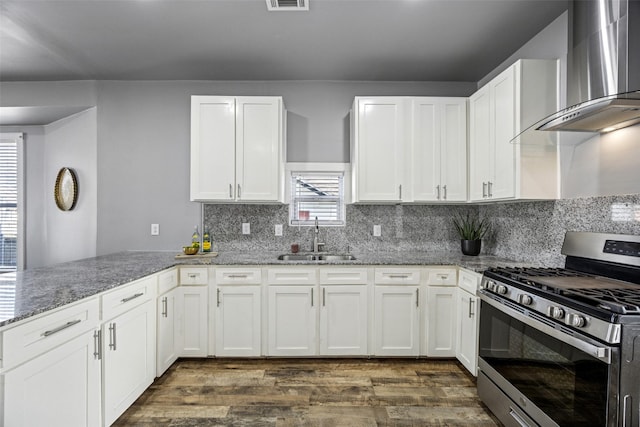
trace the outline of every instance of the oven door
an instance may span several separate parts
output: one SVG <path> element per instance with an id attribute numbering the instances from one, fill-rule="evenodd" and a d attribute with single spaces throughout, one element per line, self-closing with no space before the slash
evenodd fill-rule
<path id="1" fill-rule="evenodd" d="M 499 297 L 481 291 L 479 362 L 478 392 L 481 398 L 505 425 L 584 426 L 617 426 L 617 398 L 619 362 L 619 349 L 602 344 Z"/>

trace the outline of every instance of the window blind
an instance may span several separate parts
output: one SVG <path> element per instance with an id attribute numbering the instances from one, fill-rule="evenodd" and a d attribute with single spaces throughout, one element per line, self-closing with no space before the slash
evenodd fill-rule
<path id="1" fill-rule="evenodd" d="M 17 169 L 18 163 L 17 142 L 15 138 L 2 137 L 0 140 L 0 272 L 15 271 L 17 263 L 17 239 L 18 229 L 17 194 L 18 190 Z"/>
<path id="2" fill-rule="evenodd" d="M 320 225 L 345 225 L 345 219 L 343 173 L 302 173 L 292 172 L 291 179 L 290 225 L 314 225 L 316 216 Z"/>

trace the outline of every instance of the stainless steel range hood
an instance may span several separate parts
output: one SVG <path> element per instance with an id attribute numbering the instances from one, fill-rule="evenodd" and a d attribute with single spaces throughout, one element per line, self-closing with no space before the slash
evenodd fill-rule
<path id="1" fill-rule="evenodd" d="M 567 104 L 572 106 L 556 113 L 538 122 L 533 128 L 540 130 L 595 132 L 606 132 L 640 123 L 640 0 L 577 0 L 572 3 L 570 50 L 568 55 Z"/>

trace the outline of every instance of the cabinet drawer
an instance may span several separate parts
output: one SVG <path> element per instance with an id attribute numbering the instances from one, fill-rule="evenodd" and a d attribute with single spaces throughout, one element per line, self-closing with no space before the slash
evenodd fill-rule
<path id="1" fill-rule="evenodd" d="M 178 278 L 177 269 L 174 268 L 168 271 L 165 271 L 158 274 L 158 295 L 161 295 L 170 290 L 178 286 Z"/>
<path id="2" fill-rule="evenodd" d="M 146 302 L 155 297 L 155 290 L 157 287 L 157 276 L 153 275 L 143 279 L 136 281 L 105 294 L 101 297 L 102 303 L 102 322 L 111 319 L 133 308 Z"/>
<path id="3" fill-rule="evenodd" d="M 274 268 L 268 270 L 267 277 L 268 275 L 268 283 L 275 285 L 304 285 L 308 284 L 313 285 L 317 283 L 317 273 L 315 268 L 311 269 L 303 268 L 286 268 L 272 269 Z"/>
<path id="4" fill-rule="evenodd" d="M 321 268 L 319 272 L 320 280 L 320 284 L 325 285 L 329 285 L 334 284 L 338 285 L 357 284 L 368 284 L 368 270 L 364 268 Z"/>
<path id="5" fill-rule="evenodd" d="M 250 285 L 260 285 L 262 282 L 262 273 L 260 268 L 221 268 L 215 270 L 215 279 L 217 285 L 231 285 L 235 284 Z"/>
<path id="6" fill-rule="evenodd" d="M 460 288 L 465 290 L 475 296 L 482 276 L 480 274 L 466 270 L 460 269 L 459 272 L 458 285 Z"/>
<path id="7" fill-rule="evenodd" d="M 403 267 L 399 268 L 375 268 L 375 284 L 391 285 L 395 284 L 406 285 L 416 285 L 420 284 L 420 268 L 406 268 Z"/>
<path id="8" fill-rule="evenodd" d="M 204 267 L 180 267 L 180 285 L 208 285 L 208 268 Z"/>
<path id="9" fill-rule="evenodd" d="M 98 327 L 99 321 L 99 301 L 97 297 L 74 305 L 66 306 L 61 309 L 9 329 L 2 333 L 2 367 L 6 370 L 48 351 L 80 335 Z"/>
<path id="10" fill-rule="evenodd" d="M 450 268 L 429 268 L 427 271 L 427 284 L 431 285 L 442 286 L 456 286 L 457 280 L 456 269 Z"/>

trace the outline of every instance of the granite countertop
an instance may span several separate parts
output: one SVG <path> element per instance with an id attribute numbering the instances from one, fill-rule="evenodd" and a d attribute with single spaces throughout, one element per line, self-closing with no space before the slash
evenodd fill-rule
<path id="1" fill-rule="evenodd" d="M 357 259 L 353 261 L 279 261 L 275 258 L 282 252 L 224 252 L 213 258 L 175 259 L 175 252 L 160 252 L 128 251 L 13 273 L 0 274 L 0 328 L 4 326 L 53 309 L 97 294 L 177 265 L 266 265 L 281 266 L 304 265 L 454 265 L 480 272 L 488 268 L 499 266 L 524 266 L 525 264 L 491 256 L 464 256 L 460 254 L 421 252 L 386 252 L 366 253 L 352 252 Z"/>

